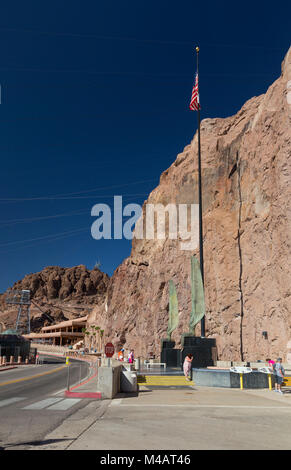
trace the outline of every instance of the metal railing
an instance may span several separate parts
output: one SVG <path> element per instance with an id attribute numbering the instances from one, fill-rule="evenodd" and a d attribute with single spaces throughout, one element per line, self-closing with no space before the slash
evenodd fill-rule
<path id="1" fill-rule="evenodd" d="M 67 381 L 66 388 L 68 392 L 72 387 L 76 387 L 87 380 L 94 377 L 95 376 L 97 376 L 99 364 L 99 361 L 92 361 L 88 363 L 88 361 L 83 361 L 83 360 L 71 362 L 69 356 L 66 357 L 67 373 Z M 89 364 L 89 371 L 86 377 L 82 377 L 82 368 L 84 368 L 85 364 L 85 363 Z M 76 382 L 76 379 L 72 380 L 72 375 L 73 377 L 72 371 L 73 367 L 76 371 L 77 367 L 79 369 L 78 374 L 78 379 Z"/>

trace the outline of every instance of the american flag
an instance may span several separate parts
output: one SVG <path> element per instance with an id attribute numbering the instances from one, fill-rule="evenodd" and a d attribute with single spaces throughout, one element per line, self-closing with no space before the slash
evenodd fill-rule
<path id="1" fill-rule="evenodd" d="M 198 73 L 196 73 L 195 82 L 193 87 L 191 99 L 190 106 L 189 105 L 190 110 L 196 110 L 200 109 L 199 95 L 198 86 Z"/>

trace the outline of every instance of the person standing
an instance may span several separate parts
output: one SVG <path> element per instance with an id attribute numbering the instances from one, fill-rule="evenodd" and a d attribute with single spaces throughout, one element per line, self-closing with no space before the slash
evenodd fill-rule
<path id="1" fill-rule="evenodd" d="M 193 355 L 192 354 L 188 354 L 185 358 L 183 365 L 183 369 L 186 380 L 189 381 L 191 380 L 190 375 L 193 357 Z"/>
<path id="2" fill-rule="evenodd" d="M 275 361 L 274 361 L 269 358 L 267 358 L 266 361 L 266 366 L 272 375 L 273 371 L 273 367 L 275 363 Z"/>
<path id="3" fill-rule="evenodd" d="M 134 351 L 135 350 L 131 349 L 128 356 L 128 362 L 132 364 L 133 362 L 134 364 Z"/>
<path id="4" fill-rule="evenodd" d="M 276 362 L 273 366 L 273 370 L 275 379 L 275 392 L 283 393 L 281 389 L 282 384 L 284 379 L 285 371 L 282 365 L 282 358 L 278 358 Z"/>
<path id="5" fill-rule="evenodd" d="M 274 361 L 269 358 L 267 358 L 266 361 L 267 367 L 271 368 L 272 370 L 275 363 L 275 361 Z"/>
<path id="6" fill-rule="evenodd" d="M 123 361 L 124 359 L 124 349 L 122 348 L 118 353 L 118 359 L 119 361 Z"/>

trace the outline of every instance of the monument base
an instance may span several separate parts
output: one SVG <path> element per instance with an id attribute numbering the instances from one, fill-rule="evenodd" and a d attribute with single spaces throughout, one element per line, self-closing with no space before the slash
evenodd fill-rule
<path id="1" fill-rule="evenodd" d="M 175 343 L 174 341 L 161 340 L 161 349 L 160 362 L 166 363 L 167 367 L 178 367 L 183 369 L 183 365 L 186 355 L 190 353 L 193 354 L 192 368 L 203 368 L 216 365 L 217 355 L 216 340 L 213 338 L 196 337 L 186 333 L 181 338 L 182 349 L 174 349 Z"/>
<path id="2" fill-rule="evenodd" d="M 180 367 L 181 365 L 181 350 L 179 349 L 174 349 L 175 343 L 174 341 L 162 340 L 161 343 L 161 349 L 160 362 L 165 363 L 166 363 L 167 367 Z"/>
<path id="3" fill-rule="evenodd" d="M 186 335 L 182 336 L 181 364 L 181 368 L 183 368 L 183 363 L 186 355 L 190 353 L 193 354 L 192 368 L 204 368 L 210 366 L 215 366 L 217 359 L 217 353 L 216 340 L 213 338 L 209 338 L 190 336 Z"/>

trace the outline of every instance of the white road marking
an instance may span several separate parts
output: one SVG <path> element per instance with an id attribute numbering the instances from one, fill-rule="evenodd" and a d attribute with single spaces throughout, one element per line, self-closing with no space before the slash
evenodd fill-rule
<path id="1" fill-rule="evenodd" d="M 0 401 L 0 407 L 6 406 L 10 404 L 15 403 L 22 400 L 25 400 L 25 397 L 12 397 L 14 398 L 5 399 Z"/>
<path id="2" fill-rule="evenodd" d="M 68 389 L 65 388 L 63 389 L 58 391 L 52 394 L 53 396 L 58 395 L 61 393 L 63 393 Z"/>
<path id="3" fill-rule="evenodd" d="M 50 410 L 59 410 L 61 411 L 66 410 L 73 406 L 80 401 L 81 401 L 81 398 L 67 398 L 53 405 L 48 408 Z"/>
<path id="4" fill-rule="evenodd" d="M 49 399 L 42 400 L 34 403 L 23 408 L 21 408 L 27 410 L 38 409 L 42 409 L 47 407 L 61 400 L 63 400 L 63 398 L 47 398 Z"/>
<path id="5" fill-rule="evenodd" d="M 291 406 L 259 406 L 237 405 L 202 405 L 196 404 L 198 405 L 192 404 L 130 404 L 124 403 L 120 406 L 125 407 L 158 407 L 191 408 L 226 408 L 231 409 L 229 408 L 238 409 L 250 409 L 250 408 L 259 410 L 260 409 L 270 409 L 279 410 L 277 409 L 287 410 L 291 411 Z"/>
<path id="6" fill-rule="evenodd" d="M 112 401 L 109 406 L 117 406 L 121 405 L 122 401 L 122 399 L 116 399 Z"/>

